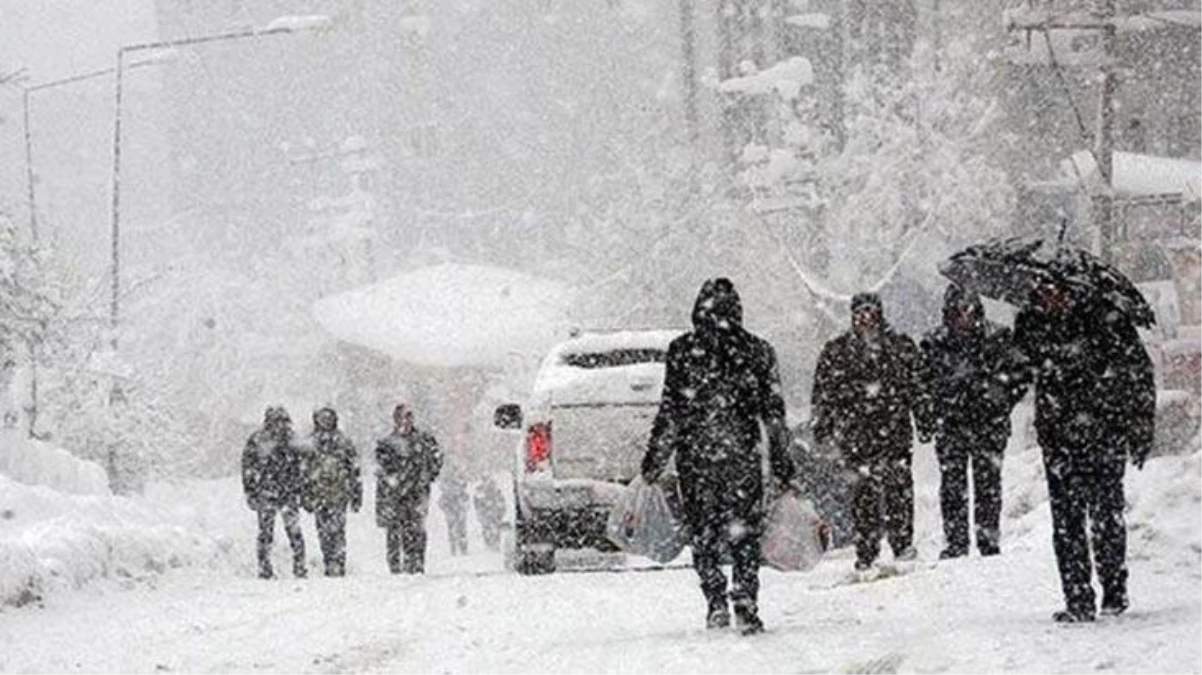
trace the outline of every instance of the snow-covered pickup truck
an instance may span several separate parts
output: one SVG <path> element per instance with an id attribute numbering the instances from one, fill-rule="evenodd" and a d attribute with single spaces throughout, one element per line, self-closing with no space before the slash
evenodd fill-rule
<path id="1" fill-rule="evenodd" d="M 514 568 L 521 574 L 543 574 L 555 571 L 555 549 L 594 548 L 603 551 L 616 550 L 605 536 L 605 524 L 612 506 L 626 485 L 638 474 L 662 391 L 667 344 L 684 331 L 662 330 L 583 334 L 554 346 L 542 362 L 525 410 L 513 403 L 497 407 L 493 421 L 500 428 L 525 430 L 515 453 L 513 469 L 515 513 L 512 549 Z"/>

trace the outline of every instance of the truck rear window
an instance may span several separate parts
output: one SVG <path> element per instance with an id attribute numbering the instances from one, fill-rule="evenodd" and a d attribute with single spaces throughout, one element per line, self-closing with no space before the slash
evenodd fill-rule
<path id="1" fill-rule="evenodd" d="M 570 353 L 562 355 L 563 364 L 572 367 L 590 369 L 617 367 L 648 363 L 662 363 L 665 359 L 665 350 L 650 348 L 641 349 L 616 349 L 602 352 Z"/>

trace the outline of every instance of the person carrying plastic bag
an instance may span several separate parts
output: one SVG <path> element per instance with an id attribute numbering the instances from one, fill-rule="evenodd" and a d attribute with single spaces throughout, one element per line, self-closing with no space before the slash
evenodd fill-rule
<path id="1" fill-rule="evenodd" d="M 681 553 L 689 538 L 685 525 L 670 505 L 667 493 L 659 484 L 648 484 L 640 477 L 636 477 L 615 504 L 607 522 L 607 537 L 626 552 L 646 557 L 658 563 L 669 563 Z"/>

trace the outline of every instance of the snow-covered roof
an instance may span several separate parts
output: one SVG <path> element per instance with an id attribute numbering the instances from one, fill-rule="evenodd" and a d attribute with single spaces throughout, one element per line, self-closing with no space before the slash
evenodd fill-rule
<path id="1" fill-rule="evenodd" d="M 785 23 L 791 26 L 824 30 L 830 28 L 831 18 L 829 14 L 816 12 L 814 13 L 806 13 L 789 16 L 785 19 Z"/>
<path id="2" fill-rule="evenodd" d="M 448 263 L 423 268 L 368 286 L 318 300 L 312 310 L 321 326 L 338 338 L 411 363 L 443 367 L 475 366 L 500 368 L 513 357 L 539 357 L 568 331 L 566 314 L 574 294 L 570 288 L 559 282 L 500 267 Z"/>
<path id="3" fill-rule="evenodd" d="M 806 57 L 792 57 L 776 64 L 765 70 L 739 77 L 724 80 L 717 85 L 720 91 L 728 93 L 740 93 L 750 95 L 763 95 L 778 92 L 787 99 L 795 99 L 799 95 L 801 87 L 812 84 L 815 79 L 811 62 Z"/>
<path id="4" fill-rule="evenodd" d="M 1142 195 L 1181 194 L 1188 199 L 1196 199 L 1202 196 L 1202 162 L 1190 160 L 1122 152 L 1116 152 L 1113 157 L 1114 185 L 1115 194 L 1133 196 Z M 1091 188 L 1096 187 L 1099 179 L 1098 167 L 1093 154 L 1088 151 L 1079 151 L 1062 163 L 1062 171 L 1069 176 L 1080 176 Z"/>

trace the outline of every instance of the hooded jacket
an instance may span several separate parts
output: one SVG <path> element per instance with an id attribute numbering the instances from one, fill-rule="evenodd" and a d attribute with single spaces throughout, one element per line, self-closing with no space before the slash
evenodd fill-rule
<path id="1" fill-rule="evenodd" d="M 268 507 L 295 507 L 299 505 L 303 492 L 302 460 L 300 451 L 294 443 L 291 429 L 287 424 L 287 414 L 280 409 L 269 409 L 265 424 L 250 436 L 245 445 L 242 458 L 242 472 L 243 486 L 248 505 L 255 510 Z"/>
<path id="2" fill-rule="evenodd" d="M 1120 459 L 1127 454 L 1140 466 L 1151 450 L 1154 438 L 1156 399 L 1153 365 L 1134 326 L 1121 313 L 1106 302 L 1079 299 L 1076 304 L 1057 313 L 1049 313 L 1028 305 L 1015 319 L 1015 341 L 1035 382 L 1035 425 L 1040 444 L 1045 448 L 1078 452 L 1108 452 Z"/>
<path id="3" fill-rule="evenodd" d="M 999 434 L 1004 438 L 1010 434 L 1010 414 L 1014 406 L 1026 393 L 1028 377 L 1022 366 L 1022 356 L 1014 346 L 1012 331 L 986 319 L 980 297 L 969 294 L 953 283 L 945 293 L 942 325 L 925 336 L 921 344 L 926 363 L 925 373 L 932 402 L 936 433 L 942 435 L 983 433 Z M 956 325 L 957 315 L 962 307 L 968 307 L 971 322 L 965 327 Z"/>
<path id="4" fill-rule="evenodd" d="M 642 466 L 644 478 L 652 482 L 666 467 L 673 455 L 675 459 L 687 518 L 693 523 L 718 513 L 731 517 L 748 517 L 758 513 L 763 495 L 760 454 L 757 450 L 762 422 L 768 435 L 769 462 L 772 473 L 781 481 L 791 481 L 795 470 L 787 454 L 785 410 L 775 352 L 770 344 L 743 329 L 741 301 L 730 280 L 719 278 L 704 282 L 692 311 L 693 330 L 671 341 L 667 352 L 664 390 Z"/>
<path id="5" fill-rule="evenodd" d="M 853 466 L 910 452 L 913 439 L 911 415 L 923 434 L 929 433 L 933 424 L 922 368 L 922 355 L 910 337 L 894 331 L 882 318 L 873 337 L 863 338 L 849 330 L 826 344 L 819 357 L 815 373 L 812 395 L 815 439 L 820 442 L 834 442 Z"/>
<path id="6" fill-rule="evenodd" d="M 321 408 L 313 414 L 314 428 L 312 435 L 313 451 L 307 465 L 308 491 L 310 509 L 345 509 L 349 506 L 357 511 L 362 501 L 362 488 L 357 453 L 352 442 L 337 428 L 337 414 L 332 408 Z M 328 427 L 322 427 L 319 420 L 328 414 L 334 422 Z"/>

